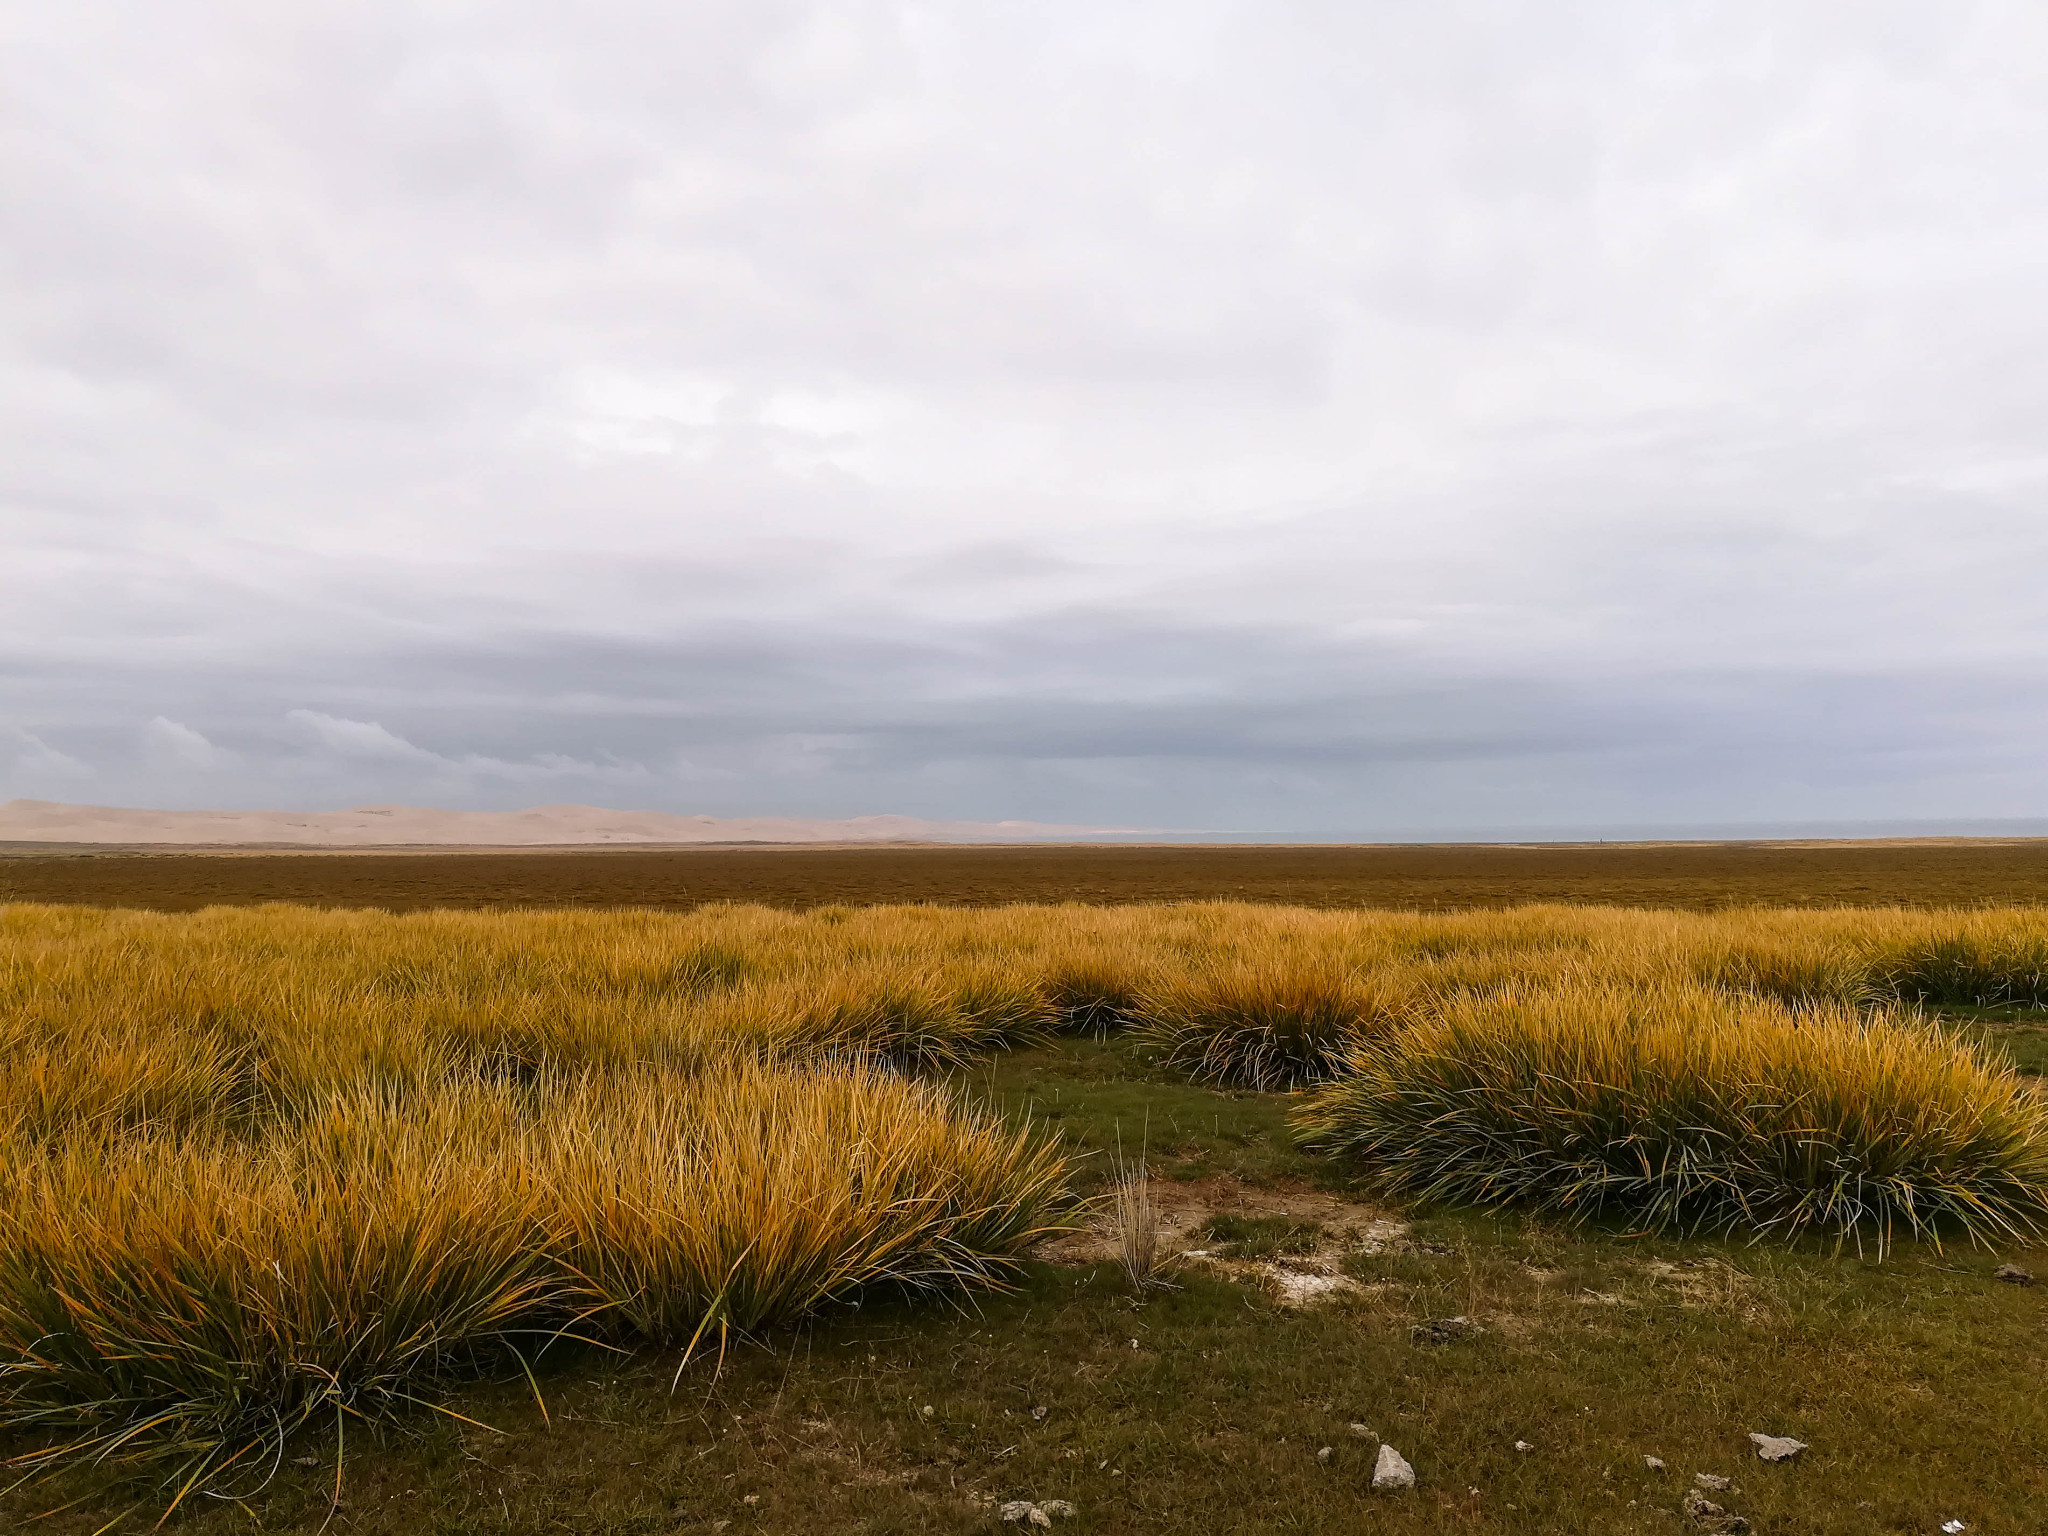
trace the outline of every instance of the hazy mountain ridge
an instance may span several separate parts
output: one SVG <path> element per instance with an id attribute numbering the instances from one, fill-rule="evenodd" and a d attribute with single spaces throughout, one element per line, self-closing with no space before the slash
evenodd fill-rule
<path id="1" fill-rule="evenodd" d="M 726 818 L 551 804 L 510 812 L 453 811 L 400 805 L 376 805 L 329 812 L 263 811 L 168 811 L 94 806 L 19 799 L 0 804 L 0 842 L 208 845 L 294 845 L 314 847 L 408 846 L 537 846 L 759 842 L 798 843 L 909 841 L 1023 841 L 1095 834 L 1108 829 L 1019 821 L 943 822 L 898 815 L 877 815 L 835 820 L 785 817 Z"/>

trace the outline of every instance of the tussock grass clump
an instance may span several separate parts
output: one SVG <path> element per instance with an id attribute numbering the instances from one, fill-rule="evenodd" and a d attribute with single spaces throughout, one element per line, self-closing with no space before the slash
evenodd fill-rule
<path id="1" fill-rule="evenodd" d="M 1701 956 L 1697 966 L 1698 979 L 1709 985 L 1794 1005 L 1814 1004 L 1857 1005 L 1880 1001 L 1888 993 L 1874 982 L 1866 958 L 1850 945 L 1816 943 L 1797 934 L 1778 933 L 1738 938 Z"/>
<path id="2" fill-rule="evenodd" d="M 317 1422 L 332 1434 L 415 1407 L 449 1374 L 525 1359 L 563 1330 L 671 1345 L 763 1329 L 878 1284 L 934 1290 L 1001 1283 L 1023 1245 L 1058 1226 L 1068 1202 L 1062 1158 L 1040 1139 L 981 1121 L 937 1088 L 861 1062 L 788 1067 L 739 1058 L 685 1075 L 652 1069 L 520 1083 L 471 1075 L 419 1089 L 350 1088 L 253 1138 L 222 1131 L 101 1135 L 94 1127 L 48 1147 L 0 1147 L 0 1426 L 46 1434 L 44 1444 L 15 1458 L 30 1468 L 104 1459 L 158 1465 L 182 1488 L 260 1480 L 293 1433 Z"/>
<path id="3" fill-rule="evenodd" d="M 1695 947 L 1698 977 L 1710 984 L 1798 1003 L 1821 1001 L 1866 1005 L 1883 1002 L 2034 1008 L 2048 1006 L 2048 915 L 2036 910 L 2016 909 L 1950 915 L 1893 911 L 1740 914 L 1691 924 L 1679 937 Z"/>
<path id="4" fill-rule="evenodd" d="M 743 1334 L 800 1316 L 878 1283 L 934 1291 L 1000 1283 L 1025 1245 L 1061 1227 L 1067 1196 L 1064 1164 L 1052 1147 L 1028 1133 L 1004 1129 L 965 1110 L 940 1089 L 861 1062 L 791 1069 L 738 1061 L 656 1094 L 637 1081 L 582 1084 L 544 1107 L 536 1153 L 557 1231 L 553 1249 L 605 1324 L 661 1344 L 687 1344 L 706 1329 Z"/>
<path id="5" fill-rule="evenodd" d="M 1970 922 L 1955 930 L 1911 936 L 1880 946 L 1867 962 L 1873 989 L 1912 1003 L 2048 1008 L 2048 925 L 2037 921 L 2027 924 Z"/>
<path id="6" fill-rule="evenodd" d="M 380 1419 L 411 1405 L 445 1373 L 500 1353 L 509 1336 L 555 1325 L 569 1316 L 570 1278 L 549 1256 L 540 1188 L 518 1155 L 515 1119 L 504 1095 L 480 1088 L 404 1106 L 383 1095 L 347 1095 L 277 1138 L 253 1144 L 193 1134 L 77 1139 L 40 1155 L 10 1157 L 0 1178 L 0 1424 L 51 1436 L 15 1460 L 30 1467 L 102 1460 L 160 1464 L 178 1484 L 216 1486 L 231 1473 L 255 1483 L 293 1433 L 317 1419 L 339 1434 L 345 1419 Z"/>
<path id="7" fill-rule="evenodd" d="M 1162 1049 L 1164 1062 L 1198 1081 L 1263 1090 L 1282 1090 L 1327 1079 L 1361 1039 L 1397 1028 L 1417 1000 L 1399 972 L 1363 972 L 1328 957 L 1313 955 L 1223 961 L 1163 980 L 1144 996 L 1140 1012 L 1142 1036 Z"/>
<path id="8" fill-rule="evenodd" d="M 743 984 L 708 1002 L 687 1025 L 691 1034 L 708 1045 L 749 1044 L 765 1055 L 784 1059 L 871 1058 L 909 1069 L 960 1068 L 988 1052 L 1049 1036 L 1057 1021 L 1051 1005 L 1025 978 L 1007 976 L 992 967 L 957 965 L 945 969 L 867 965 Z"/>
<path id="9" fill-rule="evenodd" d="M 1299 1110 L 1296 1125 L 1312 1147 L 1354 1159 L 1389 1193 L 1472 1204 L 1517 1203 L 1575 1218 L 1609 1217 L 1649 1229 L 1738 1232 L 1789 1239 L 1812 1233 L 1884 1248 L 1899 1235 L 1986 1241 L 2035 1233 L 2048 1213 L 2048 1128 L 2041 1105 L 2015 1080 L 1963 1045 L 1903 1019 L 1816 1006 L 1801 1010 L 1689 988 L 1642 990 L 1581 988 L 1456 1005 L 1394 1039 L 1355 1049 L 1345 1074 Z"/>
<path id="10" fill-rule="evenodd" d="M 1061 1029 L 1101 1036 L 1127 1026 L 1140 1014 L 1145 983 L 1140 971 L 1126 959 L 1085 948 L 1073 954 L 1056 958 L 1044 978 L 1043 991 Z"/>

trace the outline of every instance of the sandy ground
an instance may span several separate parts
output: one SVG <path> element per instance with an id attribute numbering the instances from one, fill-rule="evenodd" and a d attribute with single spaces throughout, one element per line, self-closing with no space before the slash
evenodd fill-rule
<path id="1" fill-rule="evenodd" d="M 370 806 L 331 812 L 243 811 L 157 811 L 16 800 L 0 805 L 0 842 L 122 845 L 368 847 L 414 846 L 549 847 L 750 843 L 1001 842 L 1077 836 L 1107 830 L 1020 821 L 940 822 L 886 815 L 836 820 L 775 817 L 721 818 L 567 805 L 542 806 L 514 812 L 463 812 L 394 805 Z"/>

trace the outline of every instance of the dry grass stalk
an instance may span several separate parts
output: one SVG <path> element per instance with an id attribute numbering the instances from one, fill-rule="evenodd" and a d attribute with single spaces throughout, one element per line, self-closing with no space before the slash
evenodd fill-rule
<path id="1" fill-rule="evenodd" d="M 1114 1186 L 1111 1209 L 1120 1266 L 1134 1291 L 1140 1294 L 1166 1284 L 1166 1266 L 1161 1261 L 1158 1211 L 1152 1196 L 1150 1177 L 1143 1159 L 1125 1171 Z"/>

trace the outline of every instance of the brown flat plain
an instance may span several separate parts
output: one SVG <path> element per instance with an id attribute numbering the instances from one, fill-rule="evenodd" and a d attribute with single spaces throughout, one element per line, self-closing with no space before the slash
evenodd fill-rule
<path id="1" fill-rule="evenodd" d="M 1437 910 L 1564 902 L 1707 910 L 1739 906 L 1965 906 L 2048 903 L 2048 839 L 1704 844 L 1487 845 L 689 847 L 652 849 L 305 851 L 169 850 L 0 845 L 0 900 L 171 910 L 268 902 L 390 909 L 631 906 L 680 909 L 723 900 L 801 909 L 823 905 L 921 902 L 976 906 L 1021 902 L 1125 903 L 1237 900 L 1310 906 Z"/>

